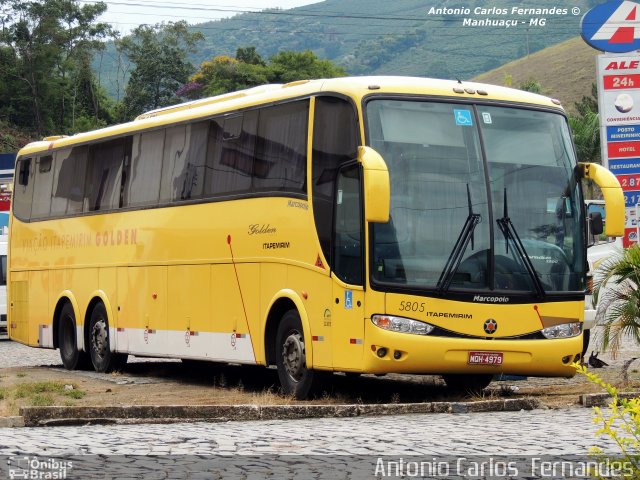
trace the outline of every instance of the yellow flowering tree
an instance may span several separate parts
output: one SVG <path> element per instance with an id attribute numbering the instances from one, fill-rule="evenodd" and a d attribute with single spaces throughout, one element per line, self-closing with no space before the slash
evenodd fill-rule
<path id="1" fill-rule="evenodd" d="M 592 382 L 602 387 L 613 398 L 608 406 L 610 410 L 606 411 L 598 407 L 594 408 L 595 415 L 593 421 L 601 427 L 596 432 L 596 437 L 606 436 L 613 440 L 619 448 L 622 455 L 611 460 L 621 462 L 625 467 L 625 473 L 629 473 L 632 478 L 640 478 L 640 398 L 622 398 L 615 387 L 605 382 L 596 374 L 587 371 L 585 366 L 575 364 L 577 371 L 585 376 Z M 594 446 L 590 449 L 590 454 L 600 457 L 604 456 L 605 452 L 602 448 Z"/>

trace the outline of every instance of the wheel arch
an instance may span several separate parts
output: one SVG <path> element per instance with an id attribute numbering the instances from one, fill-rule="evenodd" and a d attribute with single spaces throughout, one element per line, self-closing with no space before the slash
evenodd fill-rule
<path id="1" fill-rule="evenodd" d="M 53 338 L 54 348 L 59 348 L 58 333 L 61 313 L 65 304 L 70 304 L 74 312 L 76 324 L 76 331 L 78 327 L 79 311 L 78 303 L 73 293 L 67 290 L 60 293 L 56 301 L 56 305 L 54 309 L 53 317 L 52 321 L 53 325 Z M 76 335 L 76 341 L 78 350 L 84 350 L 84 339 L 82 335 Z"/>
<path id="2" fill-rule="evenodd" d="M 297 310 L 301 321 L 306 347 L 306 360 L 307 368 L 311 368 L 313 364 L 313 352 L 311 338 L 311 334 L 308 316 L 303 301 L 294 290 L 286 289 L 279 292 L 272 298 L 267 311 L 269 312 L 266 319 L 263 338 L 264 340 L 265 362 L 267 366 L 276 364 L 276 353 L 275 349 L 276 333 L 282 316 L 289 310 L 293 309 Z"/>
<path id="3" fill-rule="evenodd" d="M 87 346 L 89 343 L 89 334 L 91 314 L 93 310 L 98 303 L 102 303 L 105 308 L 107 316 L 107 320 L 110 331 L 113 332 L 115 328 L 115 324 L 113 320 L 114 317 L 110 302 L 105 292 L 101 290 L 97 290 L 90 295 L 91 299 L 86 310 L 84 317 L 83 340 Z M 111 341 L 109 346 L 111 351 L 115 351 L 115 341 Z M 115 338 L 115 335 L 110 335 L 111 338 Z"/>

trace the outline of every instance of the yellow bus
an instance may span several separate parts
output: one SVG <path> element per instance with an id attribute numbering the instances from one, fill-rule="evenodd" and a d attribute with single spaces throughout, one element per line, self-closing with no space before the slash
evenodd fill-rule
<path id="1" fill-rule="evenodd" d="M 68 370 L 92 365 L 99 373 L 121 368 L 128 355 L 276 366 L 283 391 L 303 399 L 312 393 L 326 372 L 440 374 L 451 388 L 483 389 L 496 373 L 570 377 L 581 354 L 586 271 L 585 214 L 580 179 L 589 177 L 601 186 L 607 203 L 607 235 L 622 235 L 624 200 L 617 179 L 601 166 L 577 163 L 567 121 L 559 102 L 530 93 L 488 85 L 418 78 L 360 77 L 268 85 L 149 112 L 131 122 L 69 137 L 53 137 L 28 145 L 18 153 L 12 210 L 8 283 L 10 338 L 34 347 L 59 348 L 63 364 Z"/>

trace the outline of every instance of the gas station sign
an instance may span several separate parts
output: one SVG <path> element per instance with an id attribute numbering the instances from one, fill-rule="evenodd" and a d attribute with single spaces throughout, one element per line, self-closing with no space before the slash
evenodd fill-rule
<path id="1" fill-rule="evenodd" d="M 602 54 L 597 57 L 598 82 L 601 137 L 603 163 L 618 179 L 624 191 L 626 212 L 625 236 L 623 240 L 624 248 L 638 242 L 637 210 L 640 210 L 640 57 L 636 54 Z"/>

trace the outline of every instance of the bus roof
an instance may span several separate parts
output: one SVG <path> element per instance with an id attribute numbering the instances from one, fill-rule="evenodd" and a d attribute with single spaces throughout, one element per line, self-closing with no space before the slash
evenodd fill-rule
<path id="1" fill-rule="evenodd" d="M 351 97 L 359 103 L 363 97 L 372 94 L 404 94 L 484 100 L 494 100 L 535 105 L 562 110 L 559 101 L 540 95 L 515 89 L 486 84 L 415 77 L 383 76 L 327 78 L 326 79 L 297 81 L 285 84 L 270 84 L 154 110 L 142 114 L 133 121 L 71 136 L 48 137 L 42 141 L 28 143 L 17 155 L 26 155 L 123 135 L 214 115 L 263 104 L 310 95 L 315 93 L 332 92 L 342 93 Z"/>

